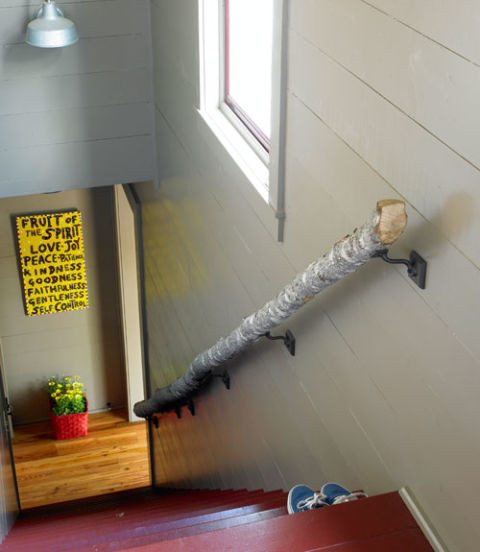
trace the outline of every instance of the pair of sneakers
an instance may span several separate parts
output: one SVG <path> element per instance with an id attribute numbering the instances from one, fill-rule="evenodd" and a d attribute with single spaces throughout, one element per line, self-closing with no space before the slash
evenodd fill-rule
<path id="1" fill-rule="evenodd" d="M 292 514 L 351 501 L 367 496 L 365 492 L 360 491 L 352 492 L 338 484 L 329 482 L 323 485 L 320 491 L 315 491 L 311 488 L 305 485 L 296 485 L 289 491 L 287 503 L 288 514 Z"/>

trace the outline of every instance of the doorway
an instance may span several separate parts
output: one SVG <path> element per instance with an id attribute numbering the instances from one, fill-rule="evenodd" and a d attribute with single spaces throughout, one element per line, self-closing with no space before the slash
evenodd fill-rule
<path id="1" fill-rule="evenodd" d="M 5 390 L 5 383 L 2 365 L 2 358 L 1 341 L 0 343 L 0 450 L 0 544 L 8 532 L 15 520 L 20 509 L 20 502 L 16 478 L 11 438 L 12 436 L 12 428 L 10 416 L 10 408 Z"/>
<path id="2" fill-rule="evenodd" d="M 2 259 L 0 274 L 0 336 L 4 342 L 5 368 L 13 411 L 13 420 L 24 451 L 28 438 L 41 443 L 56 456 L 62 456 L 68 447 L 52 441 L 48 431 L 48 402 L 45 391 L 46 378 L 53 375 L 79 375 L 85 386 L 97 442 L 105 441 L 107 428 L 111 433 L 109 441 L 115 449 L 115 439 L 121 434 L 125 437 L 129 419 L 133 420 L 132 408 L 134 401 L 143 399 L 143 374 L 140 323 L 132 324 L 136 293 L 131 290 L 139 284 L 128 275 L 132 272 L 137 273 L 134 263 L 136 245 L 130 240 L 135 237 L 134 220 L 128 220 L 126 206 L 119 207 L 118 198 L 122 199 L 122 186 L 60 192 L 0 200 L 0 255 Z M 13 215 L 70 210 L 79 209 L 82 213 L 89 301 L 89 309 L 30 317 L 26 316 L 23 307 L 21 279 L 18 271 L 14 229 L 11 223 Z M 94 455 L 93 437 L 89 442 L 86 437 L 78 454 L 87 455 L 87 448 Z M 97 453 L 104 456 L 104 464 L 113 460 L 105 446 Z M 148 452 L 145 451 L 145 460 L 148 467 Z M 125 298 L 130 298 L 130 303 L 126 305 Z M 30 432 L 24 428 L 32 425 Z M 140 451 L 144 444 L 137 444 Z M 138 299 L 135 307 L 139 311 Z"/>

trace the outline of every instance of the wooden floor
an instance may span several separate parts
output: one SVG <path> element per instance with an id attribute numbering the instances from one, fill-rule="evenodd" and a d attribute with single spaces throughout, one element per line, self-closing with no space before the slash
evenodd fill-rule
<path id="1" fill-rule="evenodd" d="M 13 448 L 22 509 L 93 496 L 150 485 L 150 477 L 146 422 L 129 423 L 125 410 L 113 411 L 89 415 L 89 434 L 84 437 L 56 441 L 49 422 L 44 422 L 16 427 Z"/>

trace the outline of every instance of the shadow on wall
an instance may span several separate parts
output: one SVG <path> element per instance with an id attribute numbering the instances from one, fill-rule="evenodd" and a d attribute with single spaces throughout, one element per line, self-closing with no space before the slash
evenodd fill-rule
<path id="1" fill-rule="evenodd" d="M 46 391 L 47 377 L 46 375 L 44 379 L 37 379 L 28 383 L 17 395 L 15 401 L 18 410 L 18 405 L 20 405 L 20 409 L 23 410 L 21 405 L 35 404 L 35 420 L 24 420 L 20 411 L 22 421 L 20 425 L 29 423 L 32 421 L 36 422 L 49 419 L 49 409 L 48 396 Z M 13 412 L 13 417 L 14 425 L 19 425 L 15 423 L 16 413 L 14 407 Z M 27 407 L 27 412 L 31 412 L 30 411 Z"/>
<path id="2" fill-rule="evenodd" d="M 10 45 L 23 43 L 25 39 L 27 24 L 33 19 L 40 8 L 41 4 L 41 0 L 35 0 L 31 6 L 26 5 L 15 7 L 15 13 L 10 16 L 11 24 L 8 25 L 8 28 L 2 28 L 1 41 L 2 45 Z M 7 9 L 9 4 L 14 8 L 14 2 L 5 2 L 2 4 L 7 4 Z M 22 2 L 23 4 L 27 4 L 27 2 Z"/>
<path id="3" fill-rule="evenodd" d="M 26 44 L 8 44 L 4 46 L 4 50 L 2 68 L 3 78 L 15 78 L 27 74 L 30 76 L 33 74 L 42 74 L 48 72 L 48 68 L 57 65 L 62 53 L 62 48 L 54 48 L 46 49 L 36 48 L 25 43 Z"/>
<path id="4" fill-rule="evenodd" d="M 443 233 L 447 235 L 458 237 L 462 236 L 469 229 L 476 217 L 475 198 L 465 193 L 459 192 L 455 192 L 450 194 L 442 209 L 436 215 L 431 222 L 436 226 L 442 229 Z"/>
<path id="5" fill-rule="evenodd" d="M 92 220 L 94 224 L 94 232 L 100 245 L 94 250 L 98 291 L 97 295 L 99 318 L 98 328 L 99 336 L 102 346 L 98 351 L 102 356 L 101 363 L 104 367 L 103 376 L 103 384 L 107 392 L 107 401 L 103 408 L 109 408 L 124 407 L 127 403 L 125 364 L 120 326 L 121 315 L 120 310 L 120 299 L 117 264 L 117 255 L 115 229 L 113 187 L 96 188 L 92 193 Z"/>

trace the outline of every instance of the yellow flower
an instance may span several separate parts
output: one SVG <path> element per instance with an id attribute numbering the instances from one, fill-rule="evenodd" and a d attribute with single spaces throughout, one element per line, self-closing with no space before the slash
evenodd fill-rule
<path id="1" fill-rule="evenodd" d="M 70 382 L 72 378 L 70 377 L 65 377 L 65 379 L 64 377 L 65 381 Z"/>
<path id="2" fill-rule="evenodd" d="M 51 396 L 53 398 L 55 398 L 56 394 L 57 393 L 52 393 Z"/>

